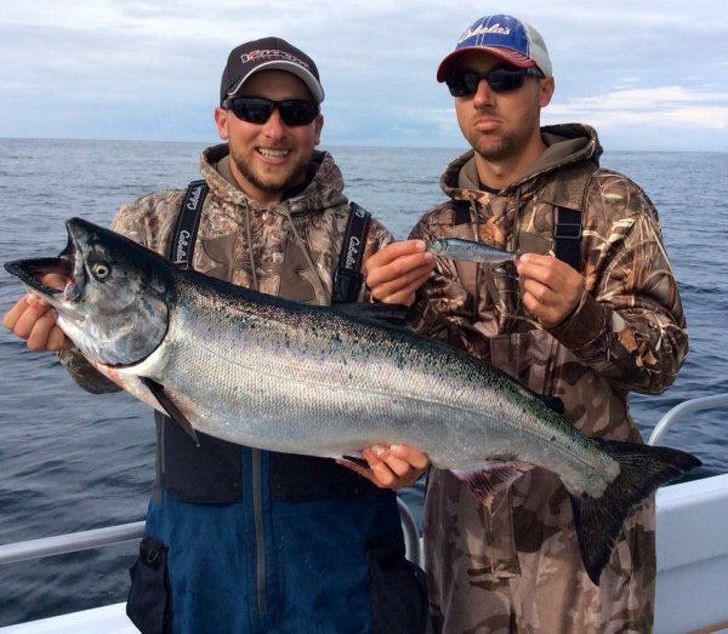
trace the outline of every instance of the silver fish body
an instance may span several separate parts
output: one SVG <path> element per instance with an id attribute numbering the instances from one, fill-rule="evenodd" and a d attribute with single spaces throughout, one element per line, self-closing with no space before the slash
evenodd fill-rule
<path id="1" fill-rule="evenodd" d="M 426 246 L 426 250 L 438 256 L 445 257 L 459 261 L 465 261 L 474 262 L 482 264 L 496 264 L 514 260 L 516 256 L 512 253 L 494 248 L 482 243 L 458 238 L 443 238 L 427 241 Z"/>
<path id="2" fill-rule="evenodd" d="M 59 325 L 97 368 L 147 404 L 171 414 L 179 422 L 221 439 L 269 450 L 336 458 L 355 455 L 371 444 L 407 443 L 427 452 L 434 467 L 451 469 L 485 502 L 497 482 L 508 482 L 533 464 L 558 474 L 571 495 L 579 541 L 587 571 L 596 584 L 608 560 L 615 537 L 629 510 L 658 486 L 700 463 L 695 457 L 675 450 L 586 438 L 543 400 L 503 373 L 454 348 L 418 336 L 408 330 L 357 316 L 357 311 L 378 312 L 367 304 L 340 310 L 300 304 L 250 291 L 192 272 L 177 270 L 160 256 L 115 233 L 79 219 L 68 220 L 69 246 L 60 258 L 16 261 L 5 267 L 57 308 Z M 72 278 L 62 292 L 43 285 L 42 276 L 47 270 L 64 271 Z"/>
<path id="3" fill-rule="evenodd" d="M 493 459 L 526 461 L 557 472 L 572 489 L 599 495 L 619 471 L 615 461 L 592 444 L 538 398 L 501 373 L 456 350 L 412 334 L 375 325 L 323 308 L 299 305 L 250 293 L 250 298 L 208 292 L 202 294 L 188 278 L 178 276 L 177 307 L 172 311 L 167 335 L 159 347 L 144 362 L 117 370 L 122 377 L 147 376 L 159 382 L 196 429 L 233 442 L 278 451 L 333 457 L 356 454 L 362 448 L 375 443 L 409 443 L 426 451 L 435 467 L 466 470 Z"/>

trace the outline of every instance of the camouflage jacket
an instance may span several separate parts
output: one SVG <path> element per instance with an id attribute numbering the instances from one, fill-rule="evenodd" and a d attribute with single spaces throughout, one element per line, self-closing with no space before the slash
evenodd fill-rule
<path id="1" fill-rule="evenodd" d="M 191 268 L 207 275 L 266 293 L 304 302 L 327 305 L 331 302 L 333 280 L 350 212 L 347 198 L 343 194 L 343 177 L 330 154 L 316 151 L 305 188 L 272 206 L 264 206 L 246 196 L 235 184 L 229 169 L 228 145 L 222 144 L 206 149 L 200 157 L 200 171 L 209 188 L 200 217 Z M 186 188 L 155 192 L 121 207 L 112 224 L 112 229 L 159 253 L 167 255 Z M 60 357 L 62 362 L 81 386 L 93 393 L 119 389 L 92 369 L 79 352 L 73 349 Z M 379 223 L 371 219 L 363 260 L 392 240 L 391 234 Z M 359 300 L 368 299 L 363 284 Z"/>
<path id="2" fill-rule="evenodd" d="M 521 304 L 518 278 L 501 269 L 437 258 L 434 275 L 419 292 L 413 311 L 417 331 L 459 347 L 493 364 L 538 393 L 562 399 L 568 417 L 585 435 L 641 441 L 627 406 L 628 390 L 657 394 L 671 384 L 688 351 L 686 326 L 677 288 L 662 239 L 656 210 L 646 194 L 624 175 L 597 167 L 601 150 L 595 132 L 587 126 L 569 125 L 542 128 L 548 147 L 526 176 L 496 194 L 481 190 L 471 151 L 449 165 L 441 179 L 441 187 L 451 200 L 426 213 L 410 234 L 414 238 L 458 237 L 477 240 L 508 251 L 554 253 L 554 217 L 558 206 L 581 211 L 581 261 L 586 290 L 582 303 L 562 324 L 547 330 L 532 320 Z M 536 468 L 508 489 L 501 491 L 495 515 L 484 513 L 450 473 L 433 471 L 430 476 L 426 508 L 427 565 L 436 625 L 448 631 L 464 631 L 489 618 L 477 592 L 503 580 L 542 571 L 528 570 L 526 553 L 535 554 L 559 531 L 574 531 L 568 496 L 554 475 Z M 605 573 L 638 578 L 645 587 L 629 590 L 640 599 L 622 597 L 613 601 L 632 602 L 629 614 L 646 624 L 651 620 L 651 583 L 654 579 L 654 537 L 650 504 L 630 519 L 625 531 L 634 561 L 622 559 L 619 570 Z M 563 566 L 582 566 L 571 533 L 569 548 L 561 545 Z M 452 200 L 468 201 L 471 221 L 459 223 Z M 597 588 L 586 579 L 583 587 Z M 602 591 L 611 584 L 603 578 Z"/>

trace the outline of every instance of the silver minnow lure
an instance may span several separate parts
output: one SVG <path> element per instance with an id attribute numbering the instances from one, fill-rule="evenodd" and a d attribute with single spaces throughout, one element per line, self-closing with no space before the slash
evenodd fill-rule
<path id="1" fill-rule="evenodd" d="M 463 261 L 474 262 L 482 264 L 492 264 L 501 263 L 514 260 L 516 256 L 512 253 L 490 247 L 484 244 L 459 238 L 432 239 L 426 243 L 426 251 L 430 252 L 436 255 L 449 258 L 458 261 Z"/>

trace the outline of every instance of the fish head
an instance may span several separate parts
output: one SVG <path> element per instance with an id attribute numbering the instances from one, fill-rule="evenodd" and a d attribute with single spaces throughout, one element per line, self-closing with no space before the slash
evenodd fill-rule
<path id="1" fill-rule="evenodd" d="M 21 279 L 31 291 L 50 304 L 57 312 L 59 326 L 88 359 L 110 367 L 136 364 L 153 352 L 165 337 L 168 327 L 171 303 L 174 299 L 174 287 L 170 266 L 162 257 L 121 235 L 79 218 L 72 218 L 66 222 L 68 244 L 58 257 L 17 260 L 5 264 L 6 270 Z"/>
<path id="2" fill-rule="evenodd" d="M 426 250 L 436 254 L 440 254 L 444 252 L 446 243 L 443 239 L 436 238 L 429 240 L 426 244 Z"/>

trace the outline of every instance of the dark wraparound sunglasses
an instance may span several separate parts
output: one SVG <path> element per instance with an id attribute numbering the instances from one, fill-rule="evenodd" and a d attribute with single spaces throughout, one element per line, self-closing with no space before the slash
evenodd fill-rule
<path id="1" fill-rule="evenodd" d="M 319 114 L 319 109 L 317 105 L 309 101 L 297 99 L 292 99 L 276 101 L 261 97 L 236 97 L 223 100 L 222 107 L 231 111 L 240 119 L 255 124 L 264 124 L 270 117 L 274 109 L 278 108 L 282 122 L 288 126 L 301 126 L 310 124 Z"/>
<path id="2" fill-rule="evenodd" d="M 455 97 L 465 97 L 475 93 L 481 80 L 485 80 L 491 89 L 495 92 L 505 92 L 519 89 L 523 84 L 526 76 L 543 78 L 543 74 L 535 68 L 513 68 L 499 67 L 487 72 L 481 72 L 467 69 L 453 73 L 446 80 L 450 94 Z"/>

